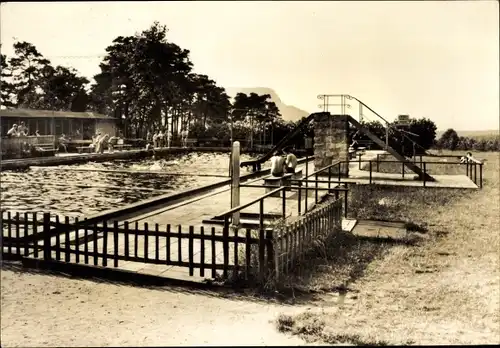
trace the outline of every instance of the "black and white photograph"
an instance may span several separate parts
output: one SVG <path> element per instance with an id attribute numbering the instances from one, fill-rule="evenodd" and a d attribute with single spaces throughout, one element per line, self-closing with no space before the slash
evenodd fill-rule
<path id="1" fill-rule="evenodd" d="M 500 46 L 499 1 L 352 1 L 81 1 L 1 2 L 0 7 L 0 194 L 1 226 L 0 347 L 338 346 L 500 345 Z"/>

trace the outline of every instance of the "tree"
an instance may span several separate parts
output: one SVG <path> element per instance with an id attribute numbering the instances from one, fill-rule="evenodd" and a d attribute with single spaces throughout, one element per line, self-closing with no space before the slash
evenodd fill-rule
<path id="1" fill-rule="evenodd" d="M 431 120 L 426 118 L 421 118 L 419 119 L 412 119 L 410 123 L 409 131 L 418 135 L 418 137 L 414 139 L 423 149 L 430 149 L 433 144 L 434 144 L 436 136 L 436 132 L 437 128 L 435 123 Z"/>
<path id="2" fill-rule="evenodd" d="M 40 98 L 37 104 L 38 108 L 43 109 L 65 111 L 86 111 L 86 103 L 87 95 L 84 87 L 90 82 L 86 78 L 78 76 L 76 70 L 60 66 L 54 68 L 48 64 L 44 68 L 37 84 L 41 90 L 40 94 Z"/>
<path id="3" fill-rule="evenodd" d="M 29 108 L 36 108 L 39 101 L 39 87 L 38 83 L 43 70 L 50 64 L 49 60 L 45 59 L 32 43 L 24 42 L 16 42 L 14 45 L 14 51 L 16 56 L 11 58 L 9 62 L 12 70 L 13 86 L 16 92 L 16 104 L 18 107 Z"/>
<path id="4" fill-rule="evenodd" d="M 167 28 L 155 22 L 150 28 L 133 36 L 125 37 L 117 37 L 110 46 L 106 48 L 107 54 L 100 65 L 101 73 L 95 76 L 96 84 L 92 86 L 91 97 L 94 109 L 117 109 L 119 104 L 122 110 L 121 114 L 136 133 L 147 128 L 165 127 L 170 123 L 173 133 L 176 133 L 179 127 L 185 127 L 190 120 L 190 107 L 193 101 L 192 86 L 188 76 L 192 68 L 192 64 L 189 59 L 189 51 L 181 48 L 175 44 L 167 41 L 166 36 Z M 125 86 L 121 94 L 115 93 L 121 85 Z"/>
<path id="5" fill-rule="evenodd" d="M 445 148 L 451 150 L 455 150 L 457 146 L 459 141 L 459 137 L 456 131 L 450 128 L 445 131 L 440 138 L 437 143 L 438 147 L 443 148 Z"/>
<path id="6" fill-rule="evenodd" d="M 0 105 L 8 107 L 14 107 L 15 105 L 13 99 L 15 92 L 13 84 L 9 81 L 12 76 L 12 71 L 6 56 L 2 54 L 0 58 L 1 70 L 0 84 L 1 86 L 0 101 Z"/>

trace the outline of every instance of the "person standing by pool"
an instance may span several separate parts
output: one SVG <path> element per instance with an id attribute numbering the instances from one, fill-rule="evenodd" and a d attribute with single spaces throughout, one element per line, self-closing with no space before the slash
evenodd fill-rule
<path id="1" fill-rule="evenodd" d="M 158 146 L 159 148 L 164 147 L 164 135 L 161 129 L 160 129 L 157 136 Z"/>
<path id="2" fill-rule="evenodd" d="M 181 133 L 182 147 L 187 147 L 187 143 L 188 133 L 187 129 L 183 129 Z"/>
<path id="3" fill-rule="evenodd" d="M 19 135 L 18 131 L 18 127 L 17 124 L 13 124 L 12 128 L 7 132 L 7 136 L 10 137 L 18 137 Z"/>
<path id="4" fill-rule="evenodd" d="M 286 173 L 295 173 L 295 170 L 297 166 L 298 160 L 297 162 L 297 157 L 291 152 L 287 149 L 284 149 L 283 151 L 286 156 L 285 163 L 285 168 Z"/>
<path id="5" fill-rule="evenodd" d="M 167 129 L 165 133 L 166 133 L 167 147 L 170 148 L 171 144 L 172 137 L 172 133 Z"/>
<path id="6" fill-rule="evenodd" d="M 280 154 L 282 153 L 276 153 L 271 159 L 271 174 L 276 177 L 279 177 L 283 175 L 284 166 L 285 158 Z"/>

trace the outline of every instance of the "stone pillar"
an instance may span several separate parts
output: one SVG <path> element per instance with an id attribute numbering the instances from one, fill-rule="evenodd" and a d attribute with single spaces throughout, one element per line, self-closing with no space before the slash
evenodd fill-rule
<path id="1" fill-rule="evenodd" d="M 340 115 L 331 115 L 323 113 L 319 113 L 314 120 L 314 152 L 315 158 L 314 162 L 315 166 L 315 171 L 329 165 L 338 160 L 347 161 L 349 160 L 348 155 L 348 136 L 349 124 L 347 120 Z M 348 162 L 341 165 L 341 175 L 346 177 L 348 177 Z M 338 174 L 338 166 L 332 167 L 332 174 Z"/>

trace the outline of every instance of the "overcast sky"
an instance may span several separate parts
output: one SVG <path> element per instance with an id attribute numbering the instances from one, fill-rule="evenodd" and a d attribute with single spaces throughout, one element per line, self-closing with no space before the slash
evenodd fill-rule
<path id="1" fill-rule="evenodd" d="M 0 12 L 2 53 L 12 55 L 13 40 L 32 42 L 52 63 L 72 66 L 88 78 L 99 72 L 98 65 L 106 48 L 116 36 L 130 35 L 148 28 L 156 20 L 169 28 L 169 39 L 182 47 L 190 50 L 196 72 L 205 73 L 225 87 L 272 87 L 284 102 L 310 112 L 318 111 L 318 94 L 346 93 L 357 97 L 383 116 L 391 120 L 398 114 L 409 114 L 413 117 L 429 117 L 437 123 L 439 129 L 482 130 L 499 128 L 499 8 L 497 1 L 480 1 L 350 2 L 284 2 L 92 2 L 2 3 Z"/>

